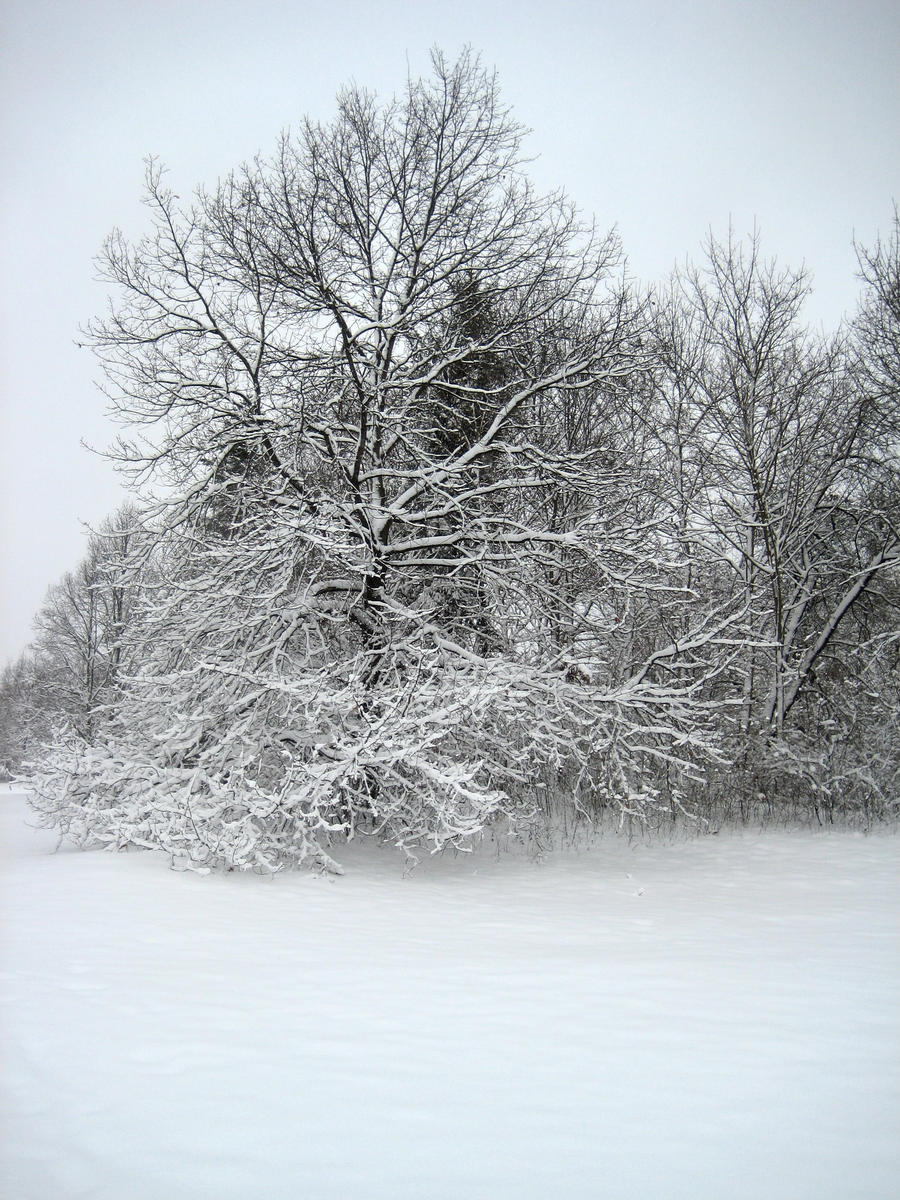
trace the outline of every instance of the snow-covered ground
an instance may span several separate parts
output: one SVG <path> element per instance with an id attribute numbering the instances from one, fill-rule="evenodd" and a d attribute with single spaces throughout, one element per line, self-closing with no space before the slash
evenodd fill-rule
<path id="1" fill-rule="evenodd" d="M 650 846 L 607 838 L 589 852 L 553 855 L 541 864 L 489 853 L 430 862 L 405 878 L 400 861 L 369 846 L 348 848 L 344 878 L 176 875 L 158 854 L 53 853 L 54 835 L 29 829 L 22 796 L 0 793 L 2 852 L 2 1196 L 8 1200 L 247 1200 L 405 1200 L 523 1200 L 548 1197 L 809 1200 L 895 1197 L 900 1171 L 900 837 L 890 834 L 747 832 Z"/>

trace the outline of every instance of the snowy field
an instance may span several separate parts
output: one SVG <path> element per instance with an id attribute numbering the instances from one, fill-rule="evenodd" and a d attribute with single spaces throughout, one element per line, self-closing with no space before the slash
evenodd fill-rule
<path id="1" fill-rule="evenodd" d="M 809 1200 L 896 1197 L 900 1169 L 900 837 L 889 833 L 743 833 L 651 846 L 607 838 L 589 852 L 551 856 L 541 864 L 490 853 L 431 862 L 404 878 L 400 859 L 351 846 L 344 878 L 176 875 L 158 854 L 54 853 L 55 836 L 28 828 L 23 797 L 0 793 L 2 852 L 2 1196 L 7 1200 L 173 1200 L 203 1198 L 450 1200 L 560 1197 Z"/>

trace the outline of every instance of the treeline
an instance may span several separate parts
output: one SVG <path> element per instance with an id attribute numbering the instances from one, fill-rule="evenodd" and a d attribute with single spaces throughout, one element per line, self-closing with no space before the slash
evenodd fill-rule
<path id="1" fill-rule="evenodd" d="M 304 124 L 277 149 L 181 206 L 155 163 L 147 171 L 153 232 L 133 246 L 114 233 L 103 257 L 115 304 L 89 334 L 105 369 L 111 407 L 126 428 L 116 451 L 136 498 L 92 537 L 86 562 L 49 592 L 31 649 L 2 677 L 2 752 L 28 773 L 42 818 L 82 844 L 161 846 L 184 866 L 276 869 L 302 860 L 333 868 L 329 848 L 359 832 L 378 833 L 405 849 L 459 844 L 490 827 L 533 833 L 561 812 L 590 821 L 609 811 L 636 820 L 770 815 L 870 822 L 897 814 L 900 750 L 898 437 L 900 433 L 900 220 L 886 241 L 858 250 L 862 294 L 856 316 L 831 336 L 809 330 L 803 318 L 808 276 L 765 260 L 758 238 L 710 240 L 702 260 L 653 293 L 629 279 L 617 238 L 586 227 L 564 195 L 538 196 L 521 167 L 521 131 L 500 101 L 495 80 L 468 54 L 451 65 L 436 53 L 433 74 L 387 105 L 355 87 L 343 93 L 332 125 Z"/>

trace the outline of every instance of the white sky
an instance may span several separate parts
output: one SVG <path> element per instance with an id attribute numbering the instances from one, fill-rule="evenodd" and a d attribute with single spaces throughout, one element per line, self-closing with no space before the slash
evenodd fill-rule
<path id="1" fill-rule="evenodd" d="M 91 356 L 74 345 L 79 325 L 104 307 L 106 290 L 94 281 L 93 257 L 114 224 L 133 237 L 146 227 L 140 199 L 144 156 L 155 153 L 169 166 L 172 185 L 183 195 L 273 145 L 279 131 L 305 113 L 330 119 L 336 91 L 351 78 L 386 95 L 401 87 L 407 70 L 428 71 L 428 48 L 436 43 L 451 57 L 468 42 L 499 72 L 503 93 L 519 120 L 531 128 L 532 175 L 544 189 L 560 185 L 603 226 L 618 225 L 635 274 L 650 281 L 666 274 L 675 260 L 696 254 L 707 230 L 747 232 L 758 221 L 767 255 L 812 268 L 817 289 L 808 317 L 831 328 L 856 302 L 852 234 L 865 243 L 889 226 L 900 185 L 900 5 L 893 0 L 630 0 L 437 0 L 315 0 L 3 0 L 0 10 L 0 472 L 0 664 L 22 650 L 47 586 L 76 564 L 84 550 L 84 522 L 96 523 L 123 498 L 109 464 L 81 449 L 80 440 L 104 447 L 113 437 Z"/>

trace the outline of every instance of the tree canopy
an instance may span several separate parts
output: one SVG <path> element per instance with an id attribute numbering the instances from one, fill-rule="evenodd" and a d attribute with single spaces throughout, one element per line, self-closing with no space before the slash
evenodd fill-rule
<path id="1" fill-rule="evenodd" d="M 884 657 L 896 608 L 897 240 L 859 255 L 867 289 L 856 325 L 827 340 L 801 326 L 806 277 L 764 263 L 758 243 L 709 242 L 706 267 L 677 274 L 668 294 L 652 297 L 629 281 L 617 236 L 585 224 L 564 194 L 538 195 L 524 170 L 522 131 L 502 104 L 496 79 L 468 52 L 452 63 L 434 53 L 431 73 L 385 104 L 356 86 L 343 92 L 330 125 L 305 121 L 275 149 L 181 205 L 155 161 L 146 172 L 152 231 L 134 245 L 116 231 L 103 252 L 113 307 L 90 331 L 124 435 L 114 450 L 141 500 L 129 565 L 114 572 L 119 601 L 99 692 L 87 687 L 87 725 L 61 704 L 70 726 L 37 770 L 38 807 L 81 841 L 162 846 L 186 866 L 274 869 L 302 860 L 334 868 L 328 847 L 359 832 L 377 832 L 408 849 L 458 844 L 498 823 L 521 833 L 563 807 L 577 813 L 685 811 L 739 763 L 744 787 L 832 794 L 821 735 L 846 748 L 873 688 L 895 705 L 896 667 Z M 101 576 L 73 580 L 66 603 L 112 596 Z M 855 709 L 827 681 L 841 662 L 860 682 Z M 873 776 L 857 793 L 885 802 L 889 785 Z"/>

